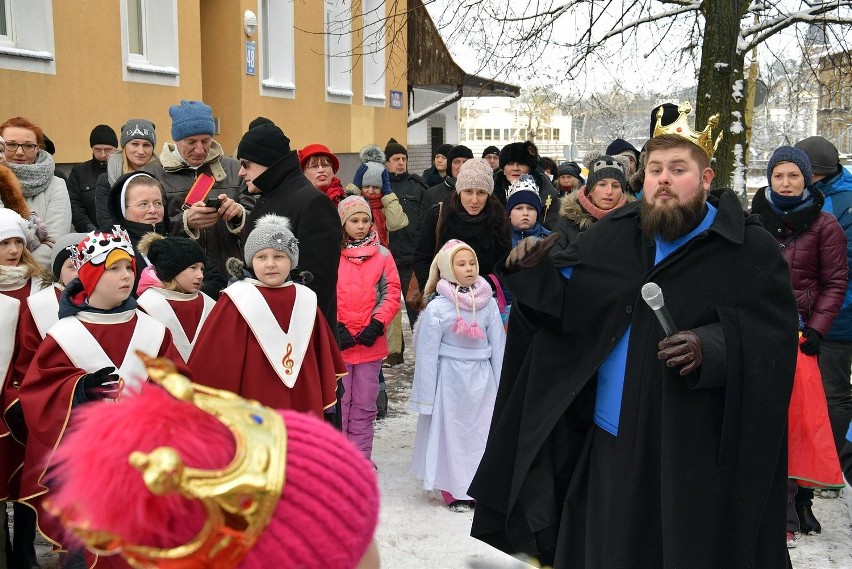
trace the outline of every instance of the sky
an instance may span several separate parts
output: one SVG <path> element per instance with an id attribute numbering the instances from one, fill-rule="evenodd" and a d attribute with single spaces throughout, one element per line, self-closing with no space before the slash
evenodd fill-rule
<path id="1" fill-rule="evenodd" d="M 505 81 L 523 87 L 542 85 L 552 86 L 569 96 L 608 90 L 614 86 L 633 92 L 664 92 L 674 87 L 695 86 L 699 52 L 692 58 L 679 58 L 678 54 L 686 41 L 687 29 L 684 24 L 674 28 L 660 50 L 651 52 L 648 46 L 653 45 L 659 32 L 643 25 L 638 34 L 620 45 L 615 37 L 601 56 L 593 59 L 586 72 L 571 81 L 566 79 L 565 57 L 569 54 L 566 49 L 553 44 L 547 45 L 542 56 L 535 64 L 522 67 L 512 67 L 498 74 L 486 67 L 477 49 L 471 45 L 469 39 L 474 34 L 451 34 L 458 20 L 455 12 L 447 12 L 454 7 L 458 9 L 459 0 L 434 0 L 426 5 L 457 63 L 468 72 Z M 768 65 L 776 56 L 797 58 L 800 50 L 795 28 L 788 28 L 770 39 L 758 49 L 758 59 L 761 65 Z M 567 15 L 558 20 L 554 29 L 554 37 L 581 33 L 588 26 Z M 523 9 L 530 4 L 548 5 L 549 0 L 501 0 L 516 9 Z M 495 23 L 490 31 L 495 37 L 498 33 Z M 448 22 L 447 14 L 454 13 L 453 20 Z M 601 20 L 601 28 L 610 27 Z M 621 4 L 615 0 L 611 4 L 617 7 Z"/>

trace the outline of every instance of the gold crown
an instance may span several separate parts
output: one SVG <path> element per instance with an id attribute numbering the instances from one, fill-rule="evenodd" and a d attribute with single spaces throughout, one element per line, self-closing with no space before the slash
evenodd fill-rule
<path id="1" fill-rule="evenodd" d="M 131 566 L 139 569 L 197 567 L 235 568 L 239 564 L 269 523 L 280 498 L 285 478 L 286 450 L 286 428 L 280 415 L 274 410 L 231 393 L 194 384 L 178 373 L 171 361 L 161 358 L 154 359 L 136 351 L 145 363 L 152 381 L 160 385 L 176 398 L 193 404 L 219 419 L 233 434 L 236 448 L 232 463 L 220 470 L 203 470 L 186 467 L 175 449 L 161 446 L 150 453 L 134 452 L 129 457 L 130 463 L 141 472 L 146 485 L 151 492 L 158 495 L 179 494 L 187 498 L 200 501 L 206 509 L 206 521 L 199 533 L 188 543 L 169 549 L 163 549 L 124 542 L 120 537 L 105 531 L 91 530 L 86 522 L 63 520 L 64 524 L 94 552 L 108 554 L 119 552 Z"/>
<path id="2" fill-rule="evenodd" d="M 671 123 L 665 126 L 661 124 L 664 111 L 662 107 L 657 111 L 656 123 L 653 135 L 654 137 L 666 134 L 674 134 L 682 137 L 697 145 L 712 159 L 715 151 L 723 137 L 723 133 L 719 133 L 714 143 L 712 136 L 712 130 L 718 126 L 720 116 L 718 112 L 709 118 L 703 131 L 694 131 L 689 125 L 687 116 L 692 110 L 691 105 L 687 102 L 679 105 L 678 110 L 679 115 L 677 119 Z"/>

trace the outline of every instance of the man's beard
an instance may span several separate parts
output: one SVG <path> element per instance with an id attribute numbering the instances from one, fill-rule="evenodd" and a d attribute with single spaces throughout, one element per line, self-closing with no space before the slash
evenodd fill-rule
<path id="1" fill-rule="evenodd" d="M 645 234 L 651 236 L 658 236 L 665 241 L 673 241 L 695 229 L 704 217 L 705 211 L 704 205 L 706 200 L 706 194 L 700 187 L 698 192 L 688 202 L 682 203 L 678 202 L 672 207 L 665 207 L 657 208 L 643 199 L 640 208 L 640 227 Z"/>

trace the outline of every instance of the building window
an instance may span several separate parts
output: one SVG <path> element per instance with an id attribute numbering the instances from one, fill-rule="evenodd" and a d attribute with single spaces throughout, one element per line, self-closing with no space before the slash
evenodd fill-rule
<path id="1" fill-rule="evenodd" d="M 0 0 L 0 68 L 15 70 L 55 74 L 52 0 Z"/>
<path id="2" fill-rule="evenodd" d="M 351 79 L 351 0 L 325 0 L 325 43 L 326 100 L 330 102 L 351 103 L 352 94 Z"/>
<path id="3" fill-rule="evenodd" d="M 126 81 L 175 86 L 179 85 L 179 61 L 177 0 L 121 0 L 123 77 Z"/>
<path id="4" fill-rule="evenodd" d="M 553 131 L 552 140 L 557 141 L 561 140 L 560 139 L 560 129 L 556 128 L 554 128 Z"/>
<path id="5" fill-rule="evenodd" d="M 385 0 L 363 0 L 363 23 L 364 29 L 362 33 L 363 40 L 361 50 L 364 69 L 364 101 L 366 105 L 384 107 L 386 103 L 385 86 L 386 67 L 385 50 L 386 39 L 385 16 Z"/>
<path id="6" fill-rule="evenodd" d="M 261 90 L 262 95 L 290 98 L 295 98 L 294 23 L 294 9 L 292 0 L 261 0 L 260 37 L 262 43 L 261 56 L 262 71 Z"/>
<path id="7" fill-rule="evenodd" d="M 476 135 L 475 139 L 478 140 L 483 140 L 483 129 L 476 129 Z"/>

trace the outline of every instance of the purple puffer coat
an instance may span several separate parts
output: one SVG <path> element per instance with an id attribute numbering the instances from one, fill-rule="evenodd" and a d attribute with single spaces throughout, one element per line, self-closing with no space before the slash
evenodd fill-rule
<path id="1" fill-rule="evenodd" d="M 824 204 L 824 195 L 812 186 L 808 188 L 813 198 L 806 207 L 782 214 L 772 207 L 768 197 L 768 188 L 757 191 L 752 202 L 752 212 L 761 215 L 765 227 L 776 239 L 782 247 L 782 253 L 791 268 L 791 278 L 800 314 L 807 328 L 811 328 L 824 337 L 838 313 L 846 292 L 848 272 L 846 253 L 846 235 L 834 216 L 821 210 Z"/>

